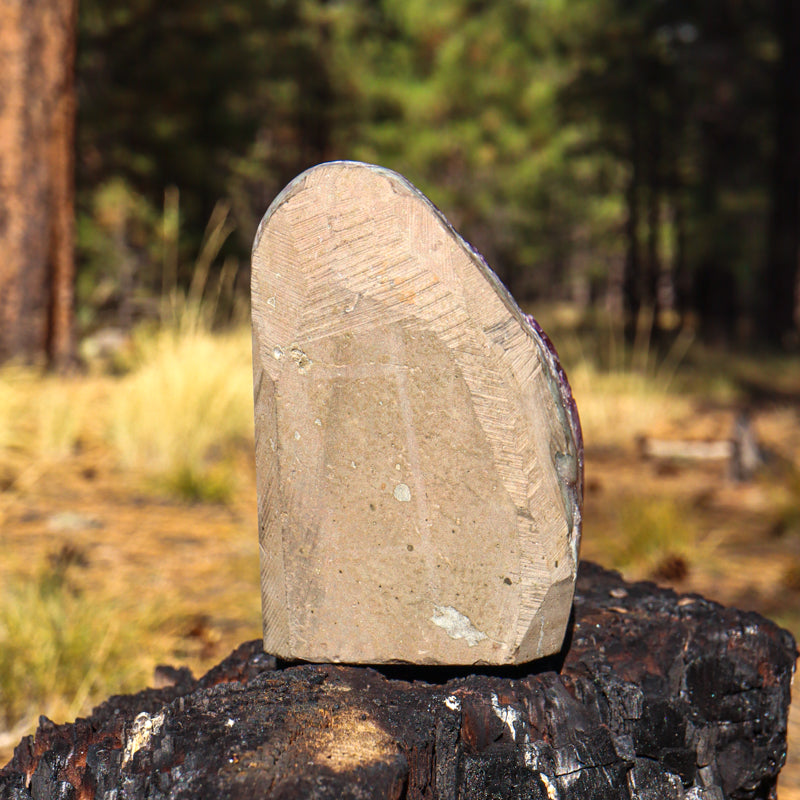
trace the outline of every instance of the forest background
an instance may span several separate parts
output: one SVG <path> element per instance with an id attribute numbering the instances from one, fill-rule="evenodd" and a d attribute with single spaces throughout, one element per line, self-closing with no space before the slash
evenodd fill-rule
<path id="1" fill-rule="evenodd" d="M 40 13 L 11 14 L 24 4 L 0 2 L 0 308 L 0 597 L 0 757 L 45 713 L 59 720 L 72 718 L 112 692 L 142 688 L 159 661 L 203 670 L 260 629 L 249 349 L 249 252 L 257 224 L 275 194 L 304 168 L 344 157 L 378 163 L 404 174 L 436 203 L 554 337 L 576 393 L 588 449 L 584 556 L 647 578 L 767 614 L 800 634 L 800 370 L 798 326 L 800 219 L 800 4 L 789 0 L 507 0 L 226 0 L 126 0 L 36 0 Z M 727 460 L 645 456 L 648 442 L 731 444 L 743 424 L 758 439 L 758 464 L 745 475 Z M 800 796 L 800 759 L 783 774 L 781 797 Z"/>
<path id="2" fill-rule="evenodd" d="M 25 84 L 27 117 L 66 95 L 66 120 L 77 96 L 77 138 L 61 151 L 60 164 L 74 160 L 77 179 L 77 313 L 79 334 L 110 322 L 125 327 L 153 310 L 151 301 L 168 284 L 189 285 L 204 229 L 221 203 L 233 232 L 209 272 L 216 277 L 224 267 L 235 294 L 247 294 L 247 255 L 258 220 L 275 193 L 301 170 L 321 161 L 348 158 L 380 163 L 404 174 L 445 210 L 459 231 L 480 249 L 520 300 L 569 300 L 583 309 L 606 309 L 631 332 L 641 308 L 652 314 L 656 333 L 688 326 L 721 340 L 797 348 L 800 182 L 800 10 L 790 0 L 713 0 L 701 3 L 684 0 L 516 0 L 502 3 L 444 0 L 431 5 L 415 0 L 178 1 L 164 8 L 146 0 L 125 3 L 85 0 L 50 25 L 62 41 L 60 48 L 40 46 L 49 31 L 30 14 L 5 25 L 6 55 L 17 47 L 44 76 L 75 57 L 75 75 L 52 79 L 49 96 L 35 80 L 6 69 L 6 84 Z M 46 177 L 35 183 L 53 147 L 30 156 L 16 186 L 5 175 L 8 192 L 27 193 L 28 206 L 54 206 L 38 224 L 40 240 L 60 210 L 72 211 L 68 190 L 57 197 Z M 0 269 L 0 286 L 9 285 L 35 257 L 30 231 L 26 254 Z M 54 134 L 47 119 L 7 149 L 21 151 Z M 7 331 L 0 336 L 0 355 L 36 351 L 42 341 L 10 343 Z M 70 267 L 42 271 L 40 295 L 64 278 Z M 0 131 L 18 106 L 8 102 L 0 112 Z M 10 330 L 13 315 L 0 313 Z"/>
<path id="3" fill-rule="evenodd" d="M 800 197 L 800 14 L 792 2 L 621 2 L 617 0 L 528 0 L 500 3 L 448 0 L 432 4 L 411 0 L 317 2 L 179 2 L 166 9 L 144 1 L 119 6 L 85 0 L 80 14 L 78 165 L 79 253 L 78 306 L 86 322 L 116 295 L 122 305 L 159 291 L 163 278 L 164 189 L 177 187 L 183 224 L 180 247 L 195 248 L 217 202 L 226 201 L 236 230 L 228 252 L 247 254 L 260 215 L 281 187 L 304 168 L 327 159 L 350 158 L 387 165 L 408 177 L 449 214 L 456 228 L 482 252 L 519 299 L 569 299 L 585 307 L 604 306 L 631 323 L 643 306 L 653 310 L 656 327 L 674 331 L 688 319 L 712 335 L 796 346 Z M 247 258 L 238 265 L 237 288 L 247 292 Z"/>

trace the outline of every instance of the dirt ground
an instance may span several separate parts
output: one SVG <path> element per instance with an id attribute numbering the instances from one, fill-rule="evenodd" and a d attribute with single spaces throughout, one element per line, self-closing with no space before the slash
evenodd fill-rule
<path id="1" fill-rule="evenodd" d="M 239 490 L 231 504 L 183 504 L 144 493 L 135 477 L 117 470 L 103 451 L 87 450 L 46 468 L 32 468 L 0 491 L 0 551 L 15 555 L 0 561 L 0 581 L 35 575 L 49 559 L 70 558 L 85 595 L 101 604 L 118 597 L 122 609 L 158 605 L 165 622 L 131 657 L 140 659 L 152 652 L 152 666 L 165 660 L 201 672 L 243 641 L 260 637 L 254 469 L 247 458 L 242 459 Z M 582 557 L 608 565 L 618 564 L 629 578 L 654 578 L 683 592 L 698 592 L 726 604 L 759 611 L 800 635 L 800 534 L 794 514 L 800 495 L 789 490 L 800 452 L 800 416 L 798 406 L 779 402 L 759 408 L 752 422 L 769 459 L 749 482 L 732 482 L 726 462 L 719 460 L 656 460 L 643 457 L 636 442 L 598 449 L 587 444 L 585 524 Z M 655 551 L 639 543 L 627 549 L 619 543 L 637 521 L 620 515 L 627 508 L 642 509 L 643 500 L 670 504 L 670 523 L 688 527 L 670 543 L 669 534 Z M 727 437 L 733 422 L 733 410 L 695 408 L 684 424 L 652 432 L 667 439 Z M 791 717 L 789 759 L 780 781 L 780 800 L 800 799 L 800 709 Z M 10 756 L 11 744 L 7 736 L 0 747 L 0 764 Z"/>

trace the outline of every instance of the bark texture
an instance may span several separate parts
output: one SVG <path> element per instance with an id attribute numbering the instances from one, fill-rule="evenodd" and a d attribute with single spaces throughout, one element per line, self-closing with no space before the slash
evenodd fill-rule
<path id="1" fill-rule="evenodd" d="M 13 356 L 29 360 L 45 356 L 57 365 L 68 361 L 73 350 L 72 321 L 74 261 L 74 132 L 75 116 L 74 65 L 77 0 L 0 0 L 0 252 L 0 362 Z"/>
<path id="2" fill-rule="evenodd" d="M 24 739 L 0 775 L 0 798 L 276 798 L 513 799 L 554 800 L 771 798 L 785 757 L 790 682 L 797 653 L 791 636 L 760 616 L 725 608 L 696 596 L 680 596 L 649 584 L 625 584 L 618 575 L 584 563 L 579 574 L 572 633 L 561 654 L 528 665 L 485 672 L 414 666 L 373 668 L 330 665 L 285 665 L 260 651 L 260 642 L 246 643 L 198 682 L 184 671 L 172 687 L 109 699 L 87 719 L 59 727 L 43 719 L 35 736 Z"/>

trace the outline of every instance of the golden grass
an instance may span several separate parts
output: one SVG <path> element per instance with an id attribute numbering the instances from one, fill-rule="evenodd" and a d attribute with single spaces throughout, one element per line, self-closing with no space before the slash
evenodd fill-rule
<path id="1" fill-rule="evenodd" d="M 583 361 L 569 371 L 569 377 L 578 408 L 586 447 L 621 446 L 628 449 L 634 445 L 637 436 L 646 434 L 656 424 L 660 425 L 673 423 L 688 414 L 691 406 L 691 398 L 677 394 L 651 377 L 636 372 L 624 371 L 604 372 L 588 361 Z"/>
<path id="2" fill-rule="evenodd" d="M 12 730 L 20 726 L 27 728 L 39 713 L 58 719 L 69 719 L 107 696 L 112 691 L 117 692 L 141 686 L 146 678 L 143 663 L 130 655 L 136 652 L 138 642 L 149 638 L 156 623 L 141 624 L 142 614 L 122 613 L 118 603 L 86 595 L 68 580 L 66 570 L 56 564 L 44 568 L 34 581 L 13 580 L 7 583 L 0 594 L 0 730 Z"/>
<path id="3" fill-rule="evenodd" d="M 90 369 L 87 373 L 63 378 L 18 365 L 0 368 L 0 530 L 18 542 L 7 525 L 19 525 L 19 508 L 48 508 L 53 520 L 75 503 L 76 484 L 60 485 L 88 453 L 103 472 L 104 486 L 112 479 L 129 494 L 150 493 L 195 501 L 230 501 L 242 481 L 249 500 L 252 478 L 252 387 L 249 327 L 212 335 L 196 316 L 188 325 L 137 334 L 126 356 L 127 373 L 109 376 Z M 160 563 L 166 553 L 158 538 L 171 535 L 164 511 L 143 531 L 143 516 L 130 520 L 100 505 L 99 512 L 111 529 L 65 534 L 43 521 L 38 531 L 43 545 L 36 559 L 6 551 L 0 577 L 0 745 L 28 731 L 39 714 L 62 720 L 72 718 L 111 693 L 144 687 L 156 662 L 198 662 L 196 648 L 212 646 L 217 634 L 203 622 L 210 610 L 197 613 L 198 599 L 212 584 L 235 618 L 258 619 L 258 566 L 255 525 L 224 523 L 224 516 L 210 525 L 218 538 L 213 557 L 199 544 L 197 568 L 209 572 L 199 588 L 182 568 L 168 581 Z M 85 569 L 60 561 L 64 543 L 84 541 L 92 563 Z M 94 556 L 107 551 L 106 540 L 123 551 L 106 566 Z M 137 571 L 149 562 L 153 571 L 143 580 Z M 56 495 L 48 502 L 39 498 L 50 486 Z M 123 565 L 133 558 L 131 575 Z"/>
<path id="4" fill-rule="evenodd" d="M 218 537 L 214 541 L 198 542 L 182 561 L 172 556 L 169 571 L 162 567 L 169 548 L 154 549 L 154 540 L 170 534 L 169 523 L 152 531 L 115 532 L 118 557 L 126 565 L 110 573 L 104 559 L 95 556 L 108 533 L 100 529 L 86 548 L 66 545 L 44 557 L 32 575 L 22 574 L 29 565 L 18 565 L 19 573 L 4 577 L 0 591 L 0 752 L 32 730 L 40 713 L 61 722 L 85 713 L 112 694 L 137 691 L 150 684 L 156 664 L 183 664 L 201 673 L 240 642 L 243 630 L 248 640 L 258 635 L 260 616 L 258 561 L 255 531 L 246 526 L 226 530 L 210 523 L 208 533 Z M 151 518 L 152 514 L 139 517 L 139 525 Z"/>
<path id="5" fill-rule="evenodd" d="M 684 416 L 691 407 L 691 398 L 677 392 L 676 378 L 694 341 L 690 332 L 679 332 L 666 352 L 660 352 L 652 343 L 653 318 L 645 309 L 639 317 L 634 342 L 626 341 L 620 326 L 601 313 L 588 329 L 583 328 L 583 318 L 573 307 L 556 305 L 539 311 L 534 314 L 556 343 L 561 361 L 566 371 L 578 406 L 585 443 L 590 448 L 614 446 L 628 449 L 635 443 L 636 437 L 650 431 L 654 424 L 670 424 Z"/>
<path id="6" fill-rule="evenodd" d="M 24 454 L 27 458 L 53 460 L 67 455 L 74 449 L 80 438 L 87 411 L 85 399 L 87 385 L 82 382 L 42 375 L 35 369 L 16 366 L 3 369 L 0 373 L 0 454 Z"/>
<path id="7" fill-rule="evenodd" d="M 215 336 L 200 326 L 181 334 L 169 329 L 137 338 L 127 374 L 118 377 L 90 375 L 66 378 L 44 375 L 31 368 L 8 367 L 0 371 L 0 463 L 16 480 L 38 465 L 63 459 L 85 445 L 109 448 L 120 469 L 148 477 L 149 487 L 187 499 L 227 500 L 235 482 L 234 456 L 251 446 L 253 433 L 250 334 L 245 328 Z"/>
<path id="8" fill-rule="evenodd" d="M 108 400 L 107 437 L 123 468 L 147 473 L 163 487 L 186 499 L 225 500 L 230 496 L 235 478 L 232 457 L 240 446 L 249 446 L 253 435 L 252 382 L 249 330 L 214 335 L 201 328 L 195 328 L 182 335 L 170 330 L 160 332 L 138 344 L 132 371 L 121 379 L 114 394 Z"/>

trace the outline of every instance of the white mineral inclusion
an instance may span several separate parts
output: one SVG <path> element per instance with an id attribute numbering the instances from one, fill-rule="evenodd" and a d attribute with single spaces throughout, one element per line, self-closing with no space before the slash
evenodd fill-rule
<path id="1" fill-rule="evenodd" d="M 431 621 L 446 632 L 452 639 L 465 639 L 470 647 L 477 645 L 479 642 L 488 638 L 485 634 L 474 626 L 467 616 L 450 606 L 434 606 L 434 612 Z"/>
<path id="2" fill-rule="evenodd" d="M 395 488 L 393 494 L 396 500 L 403 502 L 410 502 L 411 498 L 411 492 L 409 488 L 406 484 L 400 483 Z"/>

